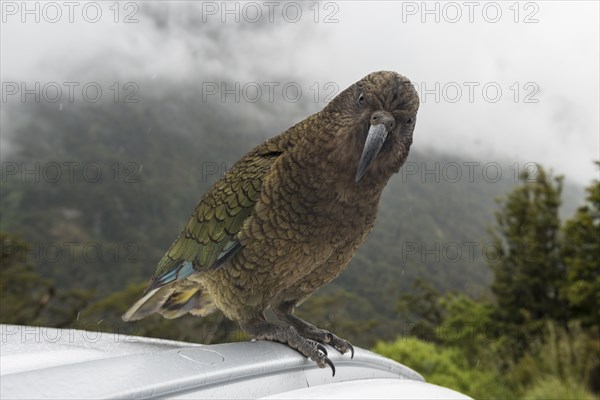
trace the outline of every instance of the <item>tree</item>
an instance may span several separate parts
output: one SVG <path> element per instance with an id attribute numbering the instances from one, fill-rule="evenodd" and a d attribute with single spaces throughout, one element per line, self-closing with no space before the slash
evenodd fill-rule
<path id="1" fill-rule="evenodd" d="M 0 233 L 1 260 L 0 265 L 0 322 L 10 324 L 31 324 L 37 321 L 45 308 L 55 293 L 53 282 L 39 276 L 31 265 L 27 264 L 26 259 L 28 248 L 27 244 L 18 237 L 4 233 Z"/>
<path id="2" fill-rule="evenodd" d="M 437 290 L 428 282 L 422 278 L 417 278 L 412 285 L 413 291 L 402 294 L 396 306 L 396 310 L 400 313 L 405 321 L 417 320 L 413 324 L 411 323 L 407 333 L 416 337 L 422 340 L 433 342 L 440 342 L 436 332 L 441 326 L 444 320 L 445 310 L 441 303 L 442 298 L 442 294 Z"/>
<path id="3" fill-rule="evenodd" d="M 16 235 L 5 233 L 0 233 L 1 260 L 0 267 L 0 322 L 8 324 L 31 325 L 41 325 L 61 328 L 69 326 L 76 321 L 79 312 L 83 309 L 94 294 L 93 290 L 79 289 L 60 290 L 56 288 L 54 281 L 40 276 L 34 267 L 27 263 L 27 255 L 30 250 L 26 242 Z"/>
<path id="4" fill-rule="evenodd" d="M 561 259 L 560 223 L 558 211 L 561 203 L 562 177 L 551 177 L 539 164 L 536 177 L 521 174 L 520 178 L 521 184 L 508 194 L 505 199 L 499 200 L 500 209 L 496 214 L 496 228 L 491 232 L 497 253 L 492 264 L 494 275 L 492 290 L 497 300 L 493 315 L 502 330 L 509 332 L 510 346 L 514 348 L 516 359 L 529 346 L 532 337 L 541 333 L 546 320 L 550 319 L 566 323 L 566 304 L 558 294 L 566 276 L 564 264 Z"/>
<path id="5" fill-rule="evenodd" d="M 571 316 L 581 320 L 584 326 L 590 327 L 594 326 L 599 327 L 600 322 L 600 180 L 594 180 L 587 189 L 587 204 L 579 208 L 574 216 L 566 222 L 563 229 L 564 237 L 564 244 L 562 253 L 567 269 L 565 285 L 561 288 L 561 295 L 568 303 Z M 600 162 L 595 163 L 600 167 Z"/>

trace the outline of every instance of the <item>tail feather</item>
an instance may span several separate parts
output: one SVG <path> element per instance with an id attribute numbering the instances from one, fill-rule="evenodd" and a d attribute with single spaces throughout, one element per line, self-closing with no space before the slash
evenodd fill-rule
<path id="1" fill-rule="evenodd" d="M 197 316 L 205 316 L 215 311 L 216 307 L 210 295 L 196 288 L 192 288 L 182 291 L 177 291 L 172 294 L 159 309 L 159 313 L 164 317 L 170 319 L 177 318 L 187 313 Z"/>
<path id="2" fill-rule="evenodd" d="M 171 295 L 175 289 L 175 285 L 168 285 L 162 287 L 156 288 L 149 291 L 128 310 L 121 318 L 125 321 L 135 321 L 146 317 L 158 311 L 162 305 Z"/>
<path id="3" fill-rule="evenodd" d="M 157 312 L 166 318 L 171 319 L 180 317 L 188 313 L 197 316 L 205 316 L 215 311 L 216 307 L 210 295 L 197 286 L 183 285 L 179 282 L 175 282 L 158 288 L 153 289 L 148 292 L 127 311 L 121 318 L 125 321 L 135 321 L 146 317 Z"/>

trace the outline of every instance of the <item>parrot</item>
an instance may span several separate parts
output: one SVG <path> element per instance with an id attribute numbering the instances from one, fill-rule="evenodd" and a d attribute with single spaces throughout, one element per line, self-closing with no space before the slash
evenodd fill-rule
<path id="1" fill-rule="evenodd" d="M 189 314 L 202 318 L 218 309 L 255 340 L 265 340 L 283 343 L 313 361 L 321 368 L 330 367 L 335 376 L 335 367 L 328 357 L 326 344 L 343 354 L 350 351 L 353 358 L 354 348 L 349 342 L 294 315 L 294 309 L 318 289 L 335 279 L 345 268 L 374 227 L 381 194 L 389 180 L 406 161 L 412 143 L 419 103 L 417 90 L 408 78 L 394 71 L 380 71 L 371 73 L 342 91 L 321 110 L 254 148 L 233 165 L 201 198 L 184 228 L 160 261 L 143 295 L 121 318 L 125 321 L 134 321 L 156 313 L 170 319 Z M 264 313 L 270 309 L 277 321 L 268 320 Z"/>

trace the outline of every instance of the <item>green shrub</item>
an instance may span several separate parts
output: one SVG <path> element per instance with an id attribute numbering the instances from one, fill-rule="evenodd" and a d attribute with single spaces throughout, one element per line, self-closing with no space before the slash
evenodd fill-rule
<path id="1" fill-rule="evenodd" d="M 525 392 L 522 398 L 525 400 L 592 400 L 597 399 L 591 393 L 586 390 L 584 384 L 570 380 L 562 380 L 555 376 L 551 376 L 544 379 L 539 380 L 529 389 Z"/>
<path id="2" fill-rule="evenodd" d="M 479 367 L 479 362 L 471 366 L 467 358 L 460 349 L 452 347 L 445 347 L 421 341 L 415 338 L 399 338 L 394 342 L 380 342 L 374 347 L 373 351 L 399 362 L 413 369 L 424 376 L 428 382 L 453 389 L 477 399 L 508 398 L 514 397 L 514 393 L 510 391 L 501 376 L 490 371 L 486 371 Z"/>

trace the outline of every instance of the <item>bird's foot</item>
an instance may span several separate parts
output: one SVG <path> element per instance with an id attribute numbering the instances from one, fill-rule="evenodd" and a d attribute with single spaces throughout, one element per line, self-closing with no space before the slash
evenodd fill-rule
<path id="1" fill-rule="evenodd" d="M 303 326 L 296 326 L 296 328 L 300 334 L 304 337 L 315 341 L 324 344 L 330 345 L 343 354 L 347 353 L 350 350 L 352 359 L 354 355 L 354 349 L 352 345 L 349 341 L 345 340 L 326 330 L 318 328 L 307 323 Z"/>
<path id="2" fill-rule="evenodd" d="M 261 321 L 260 323 L 246 324 L 241 326 L 245 331 L 253 335 L 256 340 L 263 340 L 276 341 L 287 345 L 291 348 L 299 352 L 312 360 L 321 368 L 328 366 L 331 368 L 333 376 L 335 376 L 335 367 L 333 363 L 327 356 L 327 349 L 319 342 L 302 336 L 294 327 L 287 325 L 270 323 Z"/>
<path id="3" fill-rule="evenodd" d="M 350 350 L 352 359 L 354 355 L 354 347 L 347 341 L 326 330 L 318 328 L 315 326 L 292 314 L 290 305 L 284 303 L 283 305 L 274 309 L 275 312 L 279 319 L 291 325 L 304 337 L 318 342 L 323 344 L 327 344 L 332 346 L 341 353 L 344 354 Z"/>

